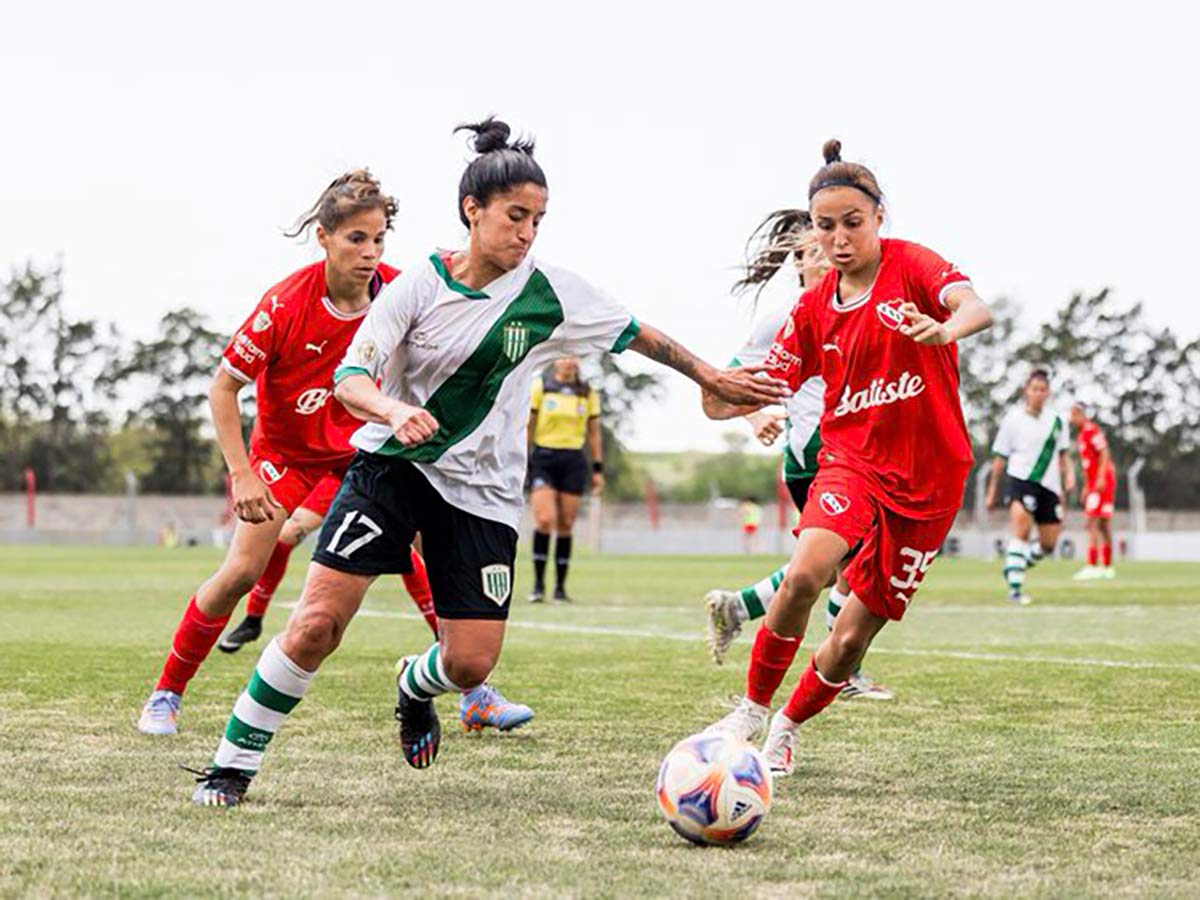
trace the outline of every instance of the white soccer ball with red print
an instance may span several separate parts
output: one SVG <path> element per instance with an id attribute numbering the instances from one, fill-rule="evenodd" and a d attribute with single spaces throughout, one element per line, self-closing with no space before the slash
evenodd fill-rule
<path id="1" fill-rule="evenodd" d="M 667 755 L 661 765 L 656 785 L 656 795 L 659 807 L 671 828 L 688 841 L 703 845 L 728 845 L 742 842 L 757 830 L 769 810 L 773 796 L 773 781 L 769 767 L 759 751 L 744 741 L 720 732 L 704 732 L 681 740 Z"/>

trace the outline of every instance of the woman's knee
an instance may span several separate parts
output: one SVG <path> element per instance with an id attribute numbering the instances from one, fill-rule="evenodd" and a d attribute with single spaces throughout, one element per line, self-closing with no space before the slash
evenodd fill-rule
<path id="1" fill-rule="evenodd" d="M 288 625 L 285 643 L 299 655 L 307 659 L 322 659 L 332 653 L 340 643 L 343 632 L 342 624 L 337 617 L 326 611 L 317 608 L 307 610 L 301 609 Z"/>
<path id="2" fill-rule="evenodd" d="M 222 592 L 228 596 L 235 598 L 239 598 L 250 591 L 257 582 L 262 573 L 264 566 L 260 561 L 242 557 L 227 560 L 218 573 L 217 580 Z"/>
<path id="3" fill-rule="evenodd" d="M 862 657 L 866 650 L 869 642 L 868 636 L 850 629 L 839 630 L 835 628 L 834 632 L 828 637 L 829 647 L 839 666 L 852 664 Z"/>
<path id="4" fill-rule="evenodd" d="M 486 651 L 458 652 L 451 650 L 443 654 L 442 661 L 446 675 L 453 684 L 464 689 L 471 689 L 480 685 L 487 679 L 496 663 L 496 655 Z"/>
<path id="5" fill-rule="evenodd" d="M 787 568 L 784 579 L 779 588 L 779 592 L 794 602 L 804 601 L 809 603 L 813 602 L 828 583 L 833 573 L 821 572 L 816 571 L 811 565 L 797 564 L 793 562 Z"/>

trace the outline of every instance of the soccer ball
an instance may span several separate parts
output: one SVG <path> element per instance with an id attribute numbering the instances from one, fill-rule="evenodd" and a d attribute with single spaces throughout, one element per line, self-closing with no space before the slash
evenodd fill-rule
<path id="1" fill-rule="evenodd" d="M 741 740 L 720 732 L 705 732 L 681 740 L 662 761 L 656 784 L 657 802 L 669 825 L 686 840 L 703 845 L 728 845 L 742 842 L 756 830 L 768 812 L 773 796 L 773 781 L 769 767 L 759 751 Z"/>

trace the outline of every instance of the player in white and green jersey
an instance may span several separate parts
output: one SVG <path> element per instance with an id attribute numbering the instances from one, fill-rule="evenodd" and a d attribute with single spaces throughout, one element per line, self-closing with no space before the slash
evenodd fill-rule
<path id="1" fill-rule="evenodd" d="M 1006 548 L 1003 570 L 1011 602 L 1026 606 L 1032 600 L 1024 590 L 1026 571 L 1045 555 L 1054 552 L 1062 527 L 1062 503 L 1065 494 L 1074 490 L 1075 474 L 1069 458 L 1070 437 L 1064 417 L 1046 405 L 1050 395 L 1049 375 L 1044 369 L 1034 369 L 1024 385 L 1024 402 L 1009 412 L 1002 421 L 992 447 L 994 460 L 986 501 L 989 508 L 995 507 L 1000 496 L 1000 478 L 1005 477 L 1003 497 L 1010 510 L 1010 537 Z M 1038 533 L 1036 542 L 1030 538 L 1035 523 Z"/>
<path id="2" fill-rule="evenodd" d="M 828 268 L 813 237 L 811 220 L 806 210 L 784 209 L 769 214 L 750 237 L 745 276 L 734 285 L 735 292 L 757 285 L 756 302 L 764 287 L 791 256 L 802 289 L 816 282 Z M 785 404 L 783 479 L 797 509 L 802 509 L 817 471 L 817 455 L 821 445 L 819 426 L 824 409 L 825 382 L 818 376 L 807 380 Z M 741 631 L 745 622 L 763 617 L 784 578 L 786 563 L 761 580 L 736 591 L 713 589 L 706 596 L 708 646 L 714 662 L 721 665 L 729 648 Z M 795 303 L 794 296 L 773 304 L 757 319 L 745 343 L 730 363 L 735 367 L 762 364 Z M 861 671 L 861 662 L 843 690 L 843 696 L 890 700 L 894 695 L 890 690 Z M 746 417 L 759 441 L 769 446 L 780 436 L 779 415 L 761 410 Z M 851 590 L 841 577 L 830 589 L 825 621 L 830 631 Z"/>
<path id="3" fill-rule="evenodd" d="M 490 118 L 470 127 L 478 157 L 469 164 L 459 185 L 459 216 L 471 233 L 466 251 L 437 253 L 409 268 L 376 298 L 335 376 L 335 396 L 364 424 L 351 440 L 359 450 L 326 517 L 298 608 L 283 633 L 266 648 L 249 687 L 237 701 L 213 760 L 193 798 L 198 804 L 226 806 L 240 802 L 275 732 L 305 693 L 322 661 L 334 651 L 375 576 L 407 569 L 412 535 L 420 533 L 440 629 L 439 640 L 421 654 L 405 659 L 399 673 L 397 716 L 404 759 L 417 769 L 434 763 L 441 735 L 433 698 L 482 684 L 499 659 L 509 606 L 526 460 L 525 431 L 532 377 L 557 357 L 630 348 L 680 371 L 708 391 L 747 406 L 779 402 L 790 394 L 786 386 L 754 369 L 720 370 L 700 360 L 658 330 L 640 323 L 612 299 L 572 272 L 534 260 L 530 251 L 547 204 L 546 179 L 527 142 L 509 143 L 509 126 Z"/>

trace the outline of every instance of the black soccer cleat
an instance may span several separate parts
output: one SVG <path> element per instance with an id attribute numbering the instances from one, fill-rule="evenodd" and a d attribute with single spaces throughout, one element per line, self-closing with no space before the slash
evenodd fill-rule
<path id="1" fill-rule="evenodd" d="M 404 757 L 410 766 L 421 770 L 431 766 L 435 760 L 439 749 L 441 733 L 440 722 L 433 702 L 416 700 L 408 696 L 399 685 L 413 659 L 405 658 L 397 669 L 397 703 L 394 716 L 399 724 L 399 740 Z"/>
<path id="2" fill-rule="evenodd" d="M 252 773 L 237 769 L 212 766 L 204 770 L 197 770 L 183 766 L 179 767 L 196 776 L 197 786 L 193 794 L 192 800 L 195 805 L 210 807 L 232 807 L 241 803 L 251 781 Z"/>
<path id="3" fill-rule="evenodd" d="M 262 635 L 262 617 L 246 616 L 243 621 L 219 640 L 217 644 L 218 649 L 226 653 L 235 653 L 245 644 L 255 641 Z"/>
<path id="4" fill-rule="evenodd" d="M 571 599 L 562 587 L 556 587 L 556 588 L 553 594 L 553 603 L 570 603 Z"/>

